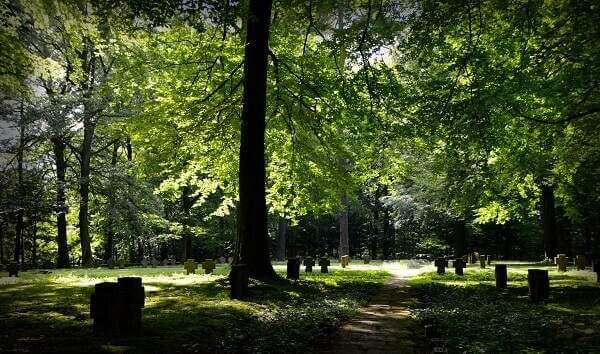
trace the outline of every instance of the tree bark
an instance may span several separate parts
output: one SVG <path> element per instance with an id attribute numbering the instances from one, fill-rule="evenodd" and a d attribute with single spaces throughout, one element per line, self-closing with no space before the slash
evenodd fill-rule
<path id="1" fill-rule="evenodd" d="M 108 197 L 107 228 L 106 240 L 105 249 L 105 261 L 108 263 L 113 260 L 114 255 L 115 217 L 115 201 L 116 203 L 115 188 L 111 184 Z M 118 158 L 118 142 L 114 142 L 111 158 L 111 166 L 113 170 L 115 169 L 117 164 Z M 113 173 L 113 179 L 114 177 L 114 171 Z"/>
<path id="2" fill-rule="evenodd" d="M 67 211 L 65 190 L 66 186 L 65 173 L 66 175 L 66 162 L 64 154 L 66 147 L 66 143 L 59 137 L 53 137 L 51 140 L 53 144 L 53 149 L 55 157 L 57 182 L 56 193 L 56 214 L 57 236 L 57 243 L 58 247 L 57 256 L 57 268 L 66 268 L 70 266 L 67 239 L 67 230 L 66 215 Z"/>
<path id="3" fill-rule="evenodd" d="M 3 225 L 4 221 L 2 219 L 0 222 L 0 263 L 4 264 L 5 263 L 4 254 L 4 232 Z"/>
<path id="4" fill-rule="evenodd" d="M 90 175 L 90 166 L 92 150 L 92 144 L 95 127 L 88 112 L 86 114 L 86 118 L 84 118 L 84 135 L 81 147 L 80 189 L 80 200 L 79 221 L 81 252 L 82 254 L 81 263 L 83 267 L 89 267 L 92 263 L 91 243 L 89 231 L 89 197 Z"/>
<path id="5" fill-rule="evenodd" d="M 456 257 L 461 257 L 465 254 L 466 232 L 466 227 L 465 220 L 459 220 L 455 222 L 454 231 L 454 249 Z"/>
<path id="6" fill-rule="evenodd" d="M 339 253 L 339 257 L 346 255 L 349 255 L 349 242 L 348 219 L 348 199 L 346 194 L 343 194 L 341 198 L 341 209 L 339 217 L 340 231 L 340 243 L 338 251 Z"/>
<path id="7" fill-rule="evenodd" d="M 37 268 L 37 223 L 38 222 L 34 221 L 32 229 L 31 244 L 31 258 L 32 264 L 34 268 Z"/>
<path id="8" fill-rule="evenodd" d="M 14 253 L 13 260 L 18 263 L 23 252 L 22 248 L 23 242 L 23 234 L 24 224 L 23 226 L 24 208 L 23 204 L 24 194 L 23 169 L 23 161 L 25 137 L 25 125 L 23 119 L 23 103 L 21 103 L 20 133 L 19 143 L 17 153 L 17 172 L 18 184 L 17 189 L 18 193 L 17 200 L 17 208 L 15 230 Z M 24 259 L 20 260 L 24 262 Z"/>
<path id="9" fill-rule="evenodd" d="M 554 194 L 553 186 L 543 185 L 541 188 L 542 219 L 543 227 L 543 239 L 545 256 L 552 260 L 556 253 L 556 244 L 557 236 L 556 229 L 557 227 Z"/>
<path id="10" fill-rule="evenodd" d="M 390 249 L 392 245 L 392 240 L 389 214 L 389 210 L 386 208 L 384 208 L 383 215 L 383 238 L 382 247 L 383 259 L 386 260 L 390 258 Z"/>
<path id="11" fill-rule="evenodd" d="M 181 205 L 183 214 L 184 214 L 182 222 L 183 226 L 182 234 L 183 248 L 183 261 L 193 258 L 192 245 L 192 238 L 190 229 L 191 215 L 191 209 L 193 204 L 193 200 L 190 195 L 191 193 L 191 189 L 189 186 L 185 186 L 182 191 L 181 200 Z"/>
<path id="12" fill-rule="evenodd" d="M 275 259 L 280 260 L 280 261 L 285 260 L 286 254 L 286 239 L 288 226 L 288 222 L 285 218 L 280 216 L 278 219 L 278 230 L 277 245 L 275 255 Z"/>
<path id="13" fill-rule="evenodd" d="M 247 264 L 250 277 L 268 279 L 275 279 L 276 275 L 270 262 L 267 226 L 267 214 L 265 190 L 266 182 L 265 157 L 265 148 L 264 144 L 267 84 L 268 44 L 272 0 L 250 0 L 247 18 L 247 29 L 245 49 L 243 106 L 241 120 L 241 134 L 239 170 L 239 206 L 237 214 L 237 231 L 236 254 L 234 258 L 234 264 Z"/>

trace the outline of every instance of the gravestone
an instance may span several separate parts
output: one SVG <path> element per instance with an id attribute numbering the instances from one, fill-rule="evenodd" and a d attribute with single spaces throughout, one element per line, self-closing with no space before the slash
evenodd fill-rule
<path id="1" fill-rule="evenodd" d="M 137 277 L 124 277 L 118 279 L 118 283 L 112 282 L 106 282 L 95 284 L 95 292 L 91 295 L 90 302 L 90 317 L 94 319 L 93 326 L 93 332 L 103 334 L 136 335 L 140 333 L 141 328 L 142 312 L 145 297 L 143 288 L 141 278 Z"/>
<path id="2" fill-rule="evenodd" d="M 568 259 L 565 254 L 561 254 L 556 257 L 556 262 L 558 270 L 558 271 L 562 272 L 566 272 L 567 270 Z"/>
<path id="3" fill-rule="evenodd" d="M 16 276 L 14 277 L 18 277 L 19 267 L 19 263 L 15 262 L 10 262 L 7 266 L 7 270 L 9 274 L 9 277 Z"/>
<path id="4" fill-rule="evenodd" d="M 124 259 L 120 259 L 118 263 L 119 263 L 119 269 L 124 269 L 126 266 L 125 261 Z"/>
<path id="5" fill-rule="evenodd" d="M 471 255 L 471 259 L 470 264 L 476 264 L 478 260 L 479 256 L 479 253 L 477 252 L 473 252 Z"/>
<path id="6" fill-rule="evenodd" d="M 466 268 L 466 264 L 462 258 L 458 258 L 454 260 L 453 266 L 455 269 L 455 274 L 460 276 L 464 275 L 463 270 L 463 268 Z"/>
<path id="7" fill-rule="evenodd" d="M 585 270 L 587 264 L 587 260 L 585 256 L 581 255 L 577 255 L 575 259 L 575 264 L 577 269 L 580 270 Z"/>
<path id="8" fill-rule="evenodd" d="M 365 264 L 369 264 L 371 260 L 371 257 L 368 255 L 364 255 L 363 258 L 363 263 Z"/>
<path id="9" fill-rule="evenodd" d="M 244 264 L 236 264 L 231 266 L 230 278 L 231 290 L 230 295 L 231 299 L 242 299 L 246 298 L 248 294 L 248 290 L 249 276 L 247 266 Z"/>
<path id="10" fill-rule="evenodd" d="M 437 274 L 441 275 L 444 274 L 445 274 L 445 269 L 448 265 L 448 263 L 447 259 L 443 258 L 436 258 L 434 264 L 437 268 Z"/>
<path id="11" fill-rule="evenodd" d="M 223 264 L 227 262 L 227 259 L 224 257 L 222 256 L 218 258 L 219 263 Z"/>
<path id="12" fill-rule="evenodd" d="M 495 274 L 496 286 L 497 288 L 506 289 L 507 287 L 507 265 L 505 264 L 496 264 L 495 267 Z"/>
<path id="13" fill-rule="evenodd" d="M 547 270 L 535 269 L 528 269 L 528 277 L 529 295 L 530 301 L 534 303 L 546 300 L 549 298 L 549 279 Z"/>
<path id="14" fill-rule="evenodd" d="M 319 260 L 319 265 L 321 268 L 321 273 L 328 273 L 328 266 L 330 266 L 330 260 L 327 258 L 324 257 Z"/>
<path id="15" fill-rule="evenodd" d="M 195 274 L 195 272 L 198 267 L 197 263 L 192 259 L 188 259 L 184 264 L 184 268 L 186 271 L 186 275 L 189 275 L 190 273 Z"/>
<path id="16" fill-rule="evenodd" d="M 152 258 L 151 262 L 151 266 L 152 268 L 156 268 L 157 267 L 159 263 L 158 260 L 157 260 L 154 258 Z"/>
<path id="17" fill-rule="evenodd" d="M 491 255 L 487 255 L 486 257 L 487 263 L 487 265 L 491 265 L 492 258 Z"/>
<path id="18" fill-rule="evenodd" d="M 109 269 L 114 269 L 115 265 L 114 259 L 112 258 L 111 258 L 107 261 L 107 265 Z"/>
<path id="19" fill-rule="evenodd" d="M 287 279 L 292 279 L 296 280 L 299 279 L 300 265 L 300 259 L 296 258 L 289 258 L 287 261 L 287 273 L 286 275 Z"/>
<path id="20" fill-rule="evenodd" d="M 204 269 L 206 275 L 207 274 L 212 274 L 214 270 L 216 267 L 214 260 L 210 259 L 206 259 L 202 264 L 202 269 Z"/>
<path id="21" fill-rule="evenodd" d="M 600 260 L 595 260 L 593 263 L 593 270 L 597 275 L 597 282 L 599 282 L 600 284 Z"/>
<path id="22" fill-rule="evenodd" d="M 306 268 L 305 267 L 305 271 L 311 273 L 312 271 L 312 269 L 315 264 L 314 260 L 312 257 L 309 257 L 305 258 L 303 263 Z"/>
<path id="23" fill-rule="evenodd" d="M 142 267 L 145 268 L 147 267 L 149 263 L 147 259 L 145 257 L 141 262 Z"/>
<path id="24" fill-rule="evenodd" d="M 163 259 L 162 264 L 164 266 L 168 266 L 169 264 L 169 259 L 165 259 L 167 258 Z"/>
<path id="25" fill-rule="evenodd" d="M 483 256 L 481 256 L 480 258 L 479 256 L 480 268 L 485 269 L 486 267 L 486 258 Z"/>
<path id="26" fill-rule="evenodd" d="M 349 265 L 349 256 L 347 255 L 343 255 L 340 260 L 340 263 L 343 269 L 344 268 Z"/>

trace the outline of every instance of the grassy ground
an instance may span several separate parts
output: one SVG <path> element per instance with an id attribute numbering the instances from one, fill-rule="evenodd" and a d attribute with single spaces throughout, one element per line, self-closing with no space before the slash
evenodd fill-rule
<path id="1" fill-rule="evenodd" d="M 389 277 L 388 273 L 375 266 L 356 270 L 333 267 L 330 274 L 302 274 L 299 282 L 282 281 L 275 284 L 252 283 L 250 300 L 246 302 L 230 300 L 226 276 L 229 270 L 226 265 L 219 265 L 213 276 L 201 275 L 184 275 L 182 267 L 134 268 L 119 270 L 98 269 L 55 271 L 48 275 L 33 271 L 21 273 L 18 279 L 0 278 L 0 352 L 162 352 L 228 352 L 232 353 L 251 352 L 281 352 L 283 347 L 289 353 L 310 351 L 326 335 L 338 326 L 341 321 L 356 313 Z M 102 281 L 114 281 L 121 276 L 141 276 L 146 290 L 146 306 L 143 313 L 143 336 L 131 339 L 111 339 L 94 337 L 91 332 L 92 321 L 89 317 L 89 298 L 95 283 Z M 275 268 L 282 275 L 285 271 L 281 264 Z"/>
<path id="2" fill-rule="evenodd" d="M 440 276 L 435 273 L 427 273 L 410 280 L 410 285 L 414 287 L 421 304 L 416 310 L 423 321 L 437 323 L 448 342 L 449 352 L 488 353 L 538 352 L 561 353 L 600 353 L 600 284 L 596 283 L 596 275 L 590 271 L 581 271 L 571 270 L 566 273 L 558 273 L 555 268 L 515 263 L 508 266 L 509 285 L 507 290 L 495 289 L 494 268 L 481 269 L 477 266 L 471 266 L 465 270 L 465 277 L 454 276 L 452 268 L 446 275 Z M 547 304 L 530 304 L 528 300 L 527 275 L 527 268 L 549 269 L 550 285 L 550 298 Z"/>

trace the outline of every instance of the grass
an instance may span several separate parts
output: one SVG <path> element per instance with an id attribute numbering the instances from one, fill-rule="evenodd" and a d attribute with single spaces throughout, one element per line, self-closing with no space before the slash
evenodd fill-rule
<path id="1" fill-rule="evenodd" d="M 587 353 L 600 352 L 600 284 L 596 283 L 596 275 L 590 271 L 581 271 L 571 270 L 565 273 L 560 273 L 553 267 L 513 263 L 508 266 L 509 285 L 507 290 L 495 289 L 494 268 L 480 269 L 477 265 L 466 268 L 464 278 L 450 273 L 440 276 L 433 272 L 410 279 L 409 284 L 414 287 L 421 305 L 414 309 L 420 319 L 426 323 L 437 323 L 448 342 L 449 352 L 485 353 L 514 352 L 536 353 L 545 352 L 574 352 Z M 549 269 L 550 283 L 550 298 L 547 304 L 532 304 L 528 302 L 527 268 Z"/>
<path id="2" fill-rule="evenodd" d="M 332 267 L 329 274 L 314 273 L 310 274 L 301 273 L 301 280 L 296 282 L 282 281 L 271 284 L 252 282 L 250 298 L 246 302 L 230 300 L 227 276 L 229 266 L 219 265 L 213 275 L 184 275 L 182 267 L 132 268 L 117 270 L 97 269 L 59 270 L 46 275 L 35 271 L 21 273 L 18 279 L 0 278 L 0 352 L 162 352 L 227 352 L 231 353 L 256 352 L 280 352 L 282 347 L 289 353 L 310 351 L 342 321 L 356 313 L 389 277 L 388 273 L 376 267 L 358 270 Z M 146 303 L 143 314 L 143 333 L 141 337 L 112 339 L 94 336 L 91 331 L 92 321 L 89 317 L 89 298 L 95 283 L 103 281 L 113 281 L 122 276 L 141 276 L 146 290 Z M 283 265 L 276 265 L 276 270 L 283 275 L 285 270 Z"/>

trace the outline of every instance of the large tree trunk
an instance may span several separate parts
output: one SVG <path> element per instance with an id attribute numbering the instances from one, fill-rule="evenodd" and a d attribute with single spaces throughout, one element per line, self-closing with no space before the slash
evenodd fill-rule
<path id="1" fill-rule="evenodd" d="M 185 186 L 182 190 L 181 201 L 181 205 L 182 211 L 184 215 L 182 222 L 183 226 L 182 234 L 183 248 L 183 252 L 182 256 L 184 261 L 193 258 L 192 245 L 192 237 L 190 228 L 191 218 L 191 209 L 194 203 L 193 199 L 190 195 L 191 193 L 191 189 L 189 186 Z"/>
<path id="2" fill-rule="evenodd" d="M 383 238 L 382 247 L 383 259 L 386 260 L 390 258 L 390 249 L 392 245 L 392 239 L 389 214 L 389 210 L 385 207 L 383 213 Z"/>
<path id="3" fill-rule="evenodd" d="M 348 218 L 348 199 L 346 194 L 343 194 L 341 198 L 341 209 L 339 217 L 340 233 L 340 242 L 338 251 L 339 253 L 339 257 L 346 255 L 349 255 L 349 241 Z"/>
<path id="4" fill-rule="evenodd" d="M 286 239 L 288 226 L 288 222 L 286 218 L 279 216 L 278 219 L 278 233 L 276 249 L 274 258 L 281 261 L 285 260 L 286 254 Z"/>
<path id="5" fill-rule="evenodd" d="M 270 263 L 267 227 L 267 214 L 265 190 L 266 182 L 264 137 L 265 133 L 266 96 L 267 90 L 268 39 L 272 4 L 272 0 L 250 0 L 247 18 L 247 31 L 245 49 L 243 106 L 241 120 L 241 134 L 239 170 L 239 206 L 237 214 L 237 235 L 236 254 L 234 258 L 234 264 L 247 264 L 249 275 L 256 278 L 273 279 L 277 276 Z"/>
<path id="6" fill-rule="evenodd" d="M 556 231 L 557 225 L 556 218 L 554 194 L 553 187 L 544 184 L 541 188 L 542 217 L 543 229 L 543 239 L 545 256 L 552 260 L 556 253 L 556 245 L 557 235 Z"/>
<path id="7" fill-rule="evenodd" d="M 109 190 L 107 212 L 107 229 L 105 249 L 105 261 L 108 263 L 113 260 L 114 255 L 115 217 L 115 208 L 116 198 L 115 194 L 116 192 L 114 186 L 111 185 Z M 118 158 L 118 142 L 114 142 L 111 159 L 111 166 L 113 170 L 115 169 L 117 164 Z"/>
<path id="8" fill-rule="evenodd" d="M 466 227 L 465 220 L 457 220 L 454 226 L 454 249 L 456 257 L 461 257 L 466 254 L 465 248 L 466 240 Z"/>
<path id="9" fill-rule="evenodd" d="M 67 211 L 65 190 L 66 186 L 65 173 L 66 175 L 66 162 L 64 154 L 66 146 L 66 144 L 60 137 L 53 137 L 52 140 L 56 164 L 57 187 L 56 194 L 57 242 L 58 247 L 57 256 L 57 268 L 66 268 L 70 266 L 67 239 L 67 230 L 66 215 Z"/>

